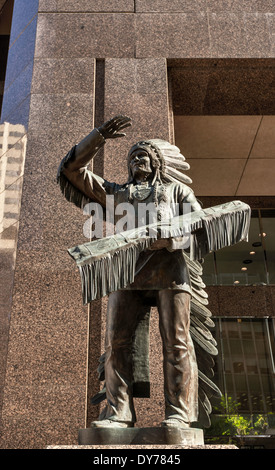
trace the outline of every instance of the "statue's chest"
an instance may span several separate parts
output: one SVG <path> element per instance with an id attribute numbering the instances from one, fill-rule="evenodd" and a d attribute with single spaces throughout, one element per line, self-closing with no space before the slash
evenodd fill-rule
<path id="1" fill-rule="evenodd" d="M 166 219 L 171 215 L 171 198 L 169 192 L 165 186 L 160 184 L 153 185 L 155 186 L 141 185 L 130 185 L 127 187 L 121 189 L 116 193 L 115 198 L 116 213 L 122 215 L 123 211 L 132 212 L 133 216 L 144 224 L 151 223 L 152 220 L 158 221 Z"/>

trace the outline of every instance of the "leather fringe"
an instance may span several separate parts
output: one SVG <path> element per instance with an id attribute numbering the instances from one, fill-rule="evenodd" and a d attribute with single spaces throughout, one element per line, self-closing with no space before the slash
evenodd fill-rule
<path id="1" fill-rule="evenodd" d="M 79 268 L 82 282 L 83 302 L 85 304 L 102 297 L 116 290 L 124 288 L 134 281 L 135 271 L 135 265 L 140 252 L 148 249 L 157 238 L 158 230 L 151 236 L 138 237 L 140 232 L 138 228 L 136 232 L 138 238 L 133 238 L 133 231 L 115 235 L 101 240 L 95 240 L 68 250 L 76 262 Z M 192 234 L 190 238 L 190 262 L 203 258 L 209 252 L 233 245 L 243 240 L 247 240 L 250 221 L 250 215 L 251 211 L 249 206 L 238 201 L 192 213 L 188 229 Z M 162 238 L 178 237 L 186 235 L 186 216 L 178 216 L 183 223 L 173 227 L 172 223 L 165 227 L 161 226 Z M 197 289 L 194 293 L 195 298 L 202 294 L 203 290 Z M 202 297 L 199 303 L 205 303 Z"/>

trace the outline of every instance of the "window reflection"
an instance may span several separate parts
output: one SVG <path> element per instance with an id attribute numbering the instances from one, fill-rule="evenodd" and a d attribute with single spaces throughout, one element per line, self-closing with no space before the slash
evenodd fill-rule
<path id="1" fill-rule="evenodd" d="M 249 242 L 242 242 L 235 245 L 210 254 L 205 257 L 203 278 L 206 285 L 260 285 L 275 284 L 275 210 L 268 209 L 252 210 L 249 238 Z"/>
<path id="2" fill-rule="evenodd" d="M 261 227 L 263 235 L 262 240 L 263 247 L 266 259 L 267 281 L 270 284 L 275 284 L 275 244 L 274 240 L 275 230 L 275 210 L 261 210 Z"/>
<path id="3" fill-rule="evenodd" d="M 275 413 L 275 371 L 274 364 L 275 344 L 274 337 L 275 339 L 274 319 L 231 319 L 219 318 L 215 320 L 216 327 L 215 335 L 220 353 L 218 357 L 215 372 L 215 379 L 223 394 L 240 403 L 239 412 L 244 413 Z"/>
<path id="4" fill-rule="evenodd" d="M 6 301 L 9 305 L 11 301 L 11 292 L 13 280 L 13 273 L 15 264 L 17 237 L 19 222 L 21 200 L 21 196 L 24 168 L 26 149 L 27 137 L 25 129 L 21 124 L 15 125 L 6 122 L 0 125 L 0 287 L 2 308 Z"/>

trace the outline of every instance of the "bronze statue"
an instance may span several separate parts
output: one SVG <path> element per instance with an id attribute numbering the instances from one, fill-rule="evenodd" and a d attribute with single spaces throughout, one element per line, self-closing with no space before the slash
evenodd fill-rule
<path id="1" fill-rule="evenodd" d="M 212 381 L 214 360 L 212 356 L 217 354 L 216 344 L 210 330 L 213 325 L 202 278 L 201 258 L 211 250 L 231 245 L 247 237 L 251 209 L 238 201 L 226 207 L 204 211 L 189 186 L 192 181 L 183 173 L 190 168 L 177 147 L 160 139 L 146 139 L 134 145 L 128 153 L 129 178 L 125 184 L 110 183 L 89 170 L 88 165 L 96 153 L 106 140 L 126 136 L 122 131 L 131 125 L 131 119 L 125 116 L 117 116 L 92 132 L 69 152 L 59 167 L 58 180 L 66 199 L 80 207 L 92 201 L 106 208 L 106 196 L 113 196 L 115 208 L 124 203 L 132 204 L 136 218 L 134 229 L 79 246 L 68 251 L 79 265 L 82 278 L 83 302 L 87 303 L 104 295 L 109 294 L 105 351 L 99 366 L 100 379 L 105 381 L 105 388 L 92 400 L 95 404 L 106 397 L 107 403 L 98 420 L 90 425 L 98 427 L 132 427 L 136 421 L 133 396 L 149 396 L 148 381 L 148 327 L 151 307 L 157 306 L 163 349 L 165 416 L 161 426 L 186 428 L 199 420 L 205 427 L 210 425 L 211 405 L 209 399 L 213 395 L 219 395 L 220 391 Z M 152 204 L 156 209 L 156 219 L 152 225 L 146 218 L 143 227 L 157 227 L 153 234 L 141 234 L 138 225 L 138 208 L 141 203 Z M 189 224 L 190 247 L 186 245 L 186 232 L 173 227 L 175 220 L 188 220 L 192 220 Z M 162 222 L 168 230 L 160 232 L 159 227 Z M 208 224 L 214 220 L 217 225 L 215 229 Z"/>

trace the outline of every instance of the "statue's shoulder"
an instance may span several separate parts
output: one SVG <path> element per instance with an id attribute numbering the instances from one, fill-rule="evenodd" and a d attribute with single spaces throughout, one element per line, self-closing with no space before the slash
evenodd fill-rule
<path id="1" fill-rule="evenodd" d="M 165 184 L 166 190 L 170 191 L 172 193 L 178 194 L 182 194 L 183 196 L 187 196 L 188 194 L 193 193 L 193 190 L 187 184 L 179 182 L 170 182 Z"/>
<path id="2" fill-rule="evenodd" d="M 128 198 L 129 188 L 129 183 L 119 184 L 115 182 L 110 182 L 106 180 L 104 180 L 104 187 L 107 193 L 108 194 L 112 194 L 122 202 Z"/>
<path id="3" fill-rule="evenodd" d="M 134 186 L 128 183 L 123 183 L 125 184 L 118 184 L 116 185 L 117 189 L 117 191 L 121 193 L 125 193 L 129 191 L 130 186 Z"/>

